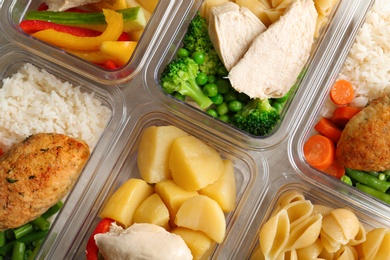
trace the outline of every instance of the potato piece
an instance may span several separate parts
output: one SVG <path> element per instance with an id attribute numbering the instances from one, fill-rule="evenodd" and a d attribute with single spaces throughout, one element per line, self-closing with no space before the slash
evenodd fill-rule
<path id="1" fill-rule="evenodd" d="M 176 215 L 175 220 L 175 224 L 179 227 L 183 227 L 191 229 L 197 231 L 201 231 L 218 243 L 222 242 L 225 236 L 226 230 L 226 220 L 223 212 L 221 208 L 217 202 L 210 198 L 206 196 L 202 195 L 198 195 L 185 201 L 179 209 Z"/>
<path id="2" fill-rule="evenodd" d="M 189 248 L 193 256 L 193 260 L 209 259 L 209 258 L 213 251 L 215 246 L 215 242 L 209 237 L 202 232 L 180 227 L 174 228 L 171 232 L 178 235 L 182 237 L 186 244 Z"/>
<path id="3" fill-rule="evenodd" d="M 135 212 L 134 219 L 134 223 L 147 223 L 159 225 L 169 231 L 169 213 L 168 209 L 158 194 L 155 193 L 150 196 L 144 200 Z"/>
<path id="4" fill-rule="evenodd" d="M 188 136 L 189 134 L 174 126 L 151 126 L 146 129 L 143 134 L 139 145 L 137 161 L 142 179 L 149 183 L 156 183 L 167 179 L 171 179 L 171 175 L 168 163 L 173 142 L 179 137 Z"/>
<path id="5" fill-rule="evenodd" d="M 155 185 L 155 191 L 160 197 L 167 207 L 170 215 L 171 222 L 173 223 L 177 212 L 181 206 L 183 202 L 190 198 L 198 195 L 197 191 L 189 191 L 185 190 L 177 185 L 173 180 L 166 180 L 161 182 L 160 182 Z"/>
<path id="6" fill-rule="evenodd" d="M 225 213 L 229 212 L 233 210 L 235 206 L 236 200 L 236 185 L 234 173 L 234 168 L 233 164 L 231 160 L 224 160 L 224 171 L 222 175 L 215 182 L 200 190 L 199 189 L 199 194 L 205 195 L 217 201 L 220 206 Z"/>
<path id="7" fill-rule="evenodd" d="M 109 199 L 103 210 L 100 214 L 99 218 L 110 218 L 116 221 L 120 225 L 126 228 L 134 223 L 134 215 L 136 210 L 143 201 L 151 195 L 152 195 L 154 191 L 152 187 L 143 180 L 133 178 L 128 180 L 117 189 L 114 193 Z"/>
<path id="8" fill-rule="evenodd" d="M 218 179 L 222 174 L 224 170 L 224 163 L 219 153 L 213 148 L 194 136 L 184 136 L 176 139 L 173 143 L 169 160 L 169 168 L 171 172 L 173 180 L 181 187 L 190 191 L 195 191 L 203 188 L 209 185 Z"/>

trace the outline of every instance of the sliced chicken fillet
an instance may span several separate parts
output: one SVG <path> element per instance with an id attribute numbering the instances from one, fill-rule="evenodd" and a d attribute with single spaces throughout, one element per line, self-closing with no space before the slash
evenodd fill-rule
<path id="1" fill-rule="evenodd" d="M 85 5 L 95 3 L 101 1 L 99 0 L 47 0 L 45 1 L 48 6 L 48 10 L 51 11 L 64 11 L 68 9 Z"/>
<path id="2" fill-rule="evenodd" d="M 254 39 L 250 47 L 243 57 L 231 70 L 229 74 L 229 78 L 233 87 L 239 92 L 243 92 L 252 98 L 258 98 L 262 99 L 271 98 L 278 98 L 284 96 L 295 83 L 300 72 L 309 58 L 314 38 L 317 15 L 313 0 L 296 0 L 286 10 L 279 20 L 272 24 L 269 28 Z"/>

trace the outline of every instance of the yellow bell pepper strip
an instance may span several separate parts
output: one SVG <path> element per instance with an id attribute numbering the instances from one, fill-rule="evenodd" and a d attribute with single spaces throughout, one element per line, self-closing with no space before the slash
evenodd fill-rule
<path id="1" fill-rule="evenodd" d="M 124 66 L 130 59 L 136 47 L 137 43 L 136 41 L 106 41 L 101 44 L 100 48 L 101 52 L 116 58 L 114 59 L 119 61 L 119 66 Z"/>
<path id="2" fill-rule="evenodd" d="M 99 50 L 101 43 L 105 41 L 116 41 L 122 33 L 124 24 L 122 14 L 114 11 L 115 10 L 104 9 L 103 12 L 107 25 L 106 29 L 101 35 L 94 37 L 81 37 L 61 32 L 56 31 L 52 29 L 43 30 L 32 34 L 32 36 L 50 44 L 54 45 L 61 48 L 65 48 L 73 50 L 79 50 L 88 51 Z"/>
<path id="3" fill-rule="evenodd" d="M 103 9 L 107 9 L 118 10 L 127 8 L 127 5 L 126 0 L 102 0 L 98 2 L 90 5 L 100 10 Z"/>
<path id="4" fill-rule="evenodd" d="M 110 55 L 99 50 L 97 51 L 81 51 L 65 49 L 64 50 L 82 59 L 98 65 L 103 64 L 105 64 L 108 60 L 112 61 L 115 65 L 120 66 L 122 66 L 122 61 Z"/>

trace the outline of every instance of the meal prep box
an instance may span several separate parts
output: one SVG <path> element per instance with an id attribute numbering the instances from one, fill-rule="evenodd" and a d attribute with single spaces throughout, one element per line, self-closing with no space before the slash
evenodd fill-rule
<path id="1" fill-rule="evenodd" d="M 23 20 L 26 13 L 30 10 L 36 10 L 43 1 L 20 0 L 4 1 L 2 8 L 0 18 L 2 34 L 11 42 L 49 60 L 53 63 L 60 65 L 76 74 L 79 74 L 89 78 L 99 83 L 108 84 L 117 84 L 130 81 L 140 72 L 154 47 L 160 40 L 162 34 L 167 30 L 170 21 L 174 16 L 180 6 L 180 1 L 175 0 L 169 1 L 160 1 L 156 7 L 135 49 L 129 62 L 124 66 L 115 70 L 109 70 L 85 61 L 58 48 L 34 38 L 26 33 L 19 27 L 19 23 Z"/>

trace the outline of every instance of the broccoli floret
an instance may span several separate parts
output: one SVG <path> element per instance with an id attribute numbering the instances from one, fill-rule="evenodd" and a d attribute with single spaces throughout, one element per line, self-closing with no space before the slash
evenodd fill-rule
<path id="1" fill-rule="evenodd" d="M 251 99 L 246 106 L 232 117 L 232 124 L 246 132 L 256 136 L 264 136 L 270 133 L 273 129 L 280 119 L 280 115 L 277 109 L 271 106 L 269 99 Z"/>
<path id="2" fill-rule="evenodd" d="M 205 73 L 207 75 L 213 75 L 217 74 L 218 69 L 223 65 L 218 55 L 213 46 L 209 36 L 208 25 L 206 19 L 201 16 L 199 12 L 198 12 L 189 24 L 187 32 L 184 37 L 183 42 L 183 48 L 189 52 L 190 56 L 196 52 L 202 52 L 205 56 L 204 62 L 199 66 L 201 72 Z"/>
<path id="3" fill-rule="evenodd" d="M 177 92 L 184 96 L 190 97 L 192 99 L 198 104 L 201 109 L 204 109 L 210 106 L 212 102 L 209 97 L 204 94 L 201 88 L 197 85 L 195 80 L 197 75 L 199 71 L 199 65 L 192 59 L 187 57 L 185 58 L 177 58 L 173 60 L 167 65 L 162 73 L 160 80 L 162 87 L 165 92 L 169 94 L 173 94 Z"/>

